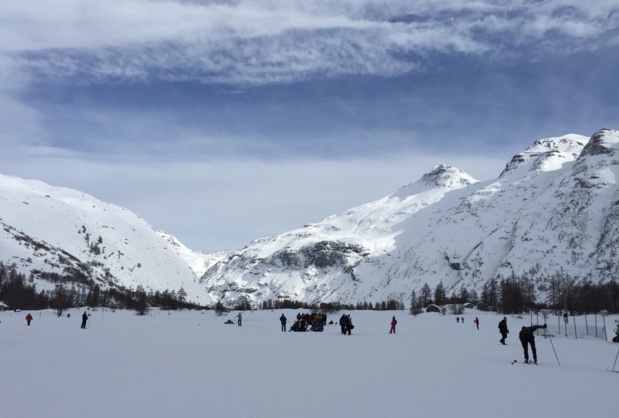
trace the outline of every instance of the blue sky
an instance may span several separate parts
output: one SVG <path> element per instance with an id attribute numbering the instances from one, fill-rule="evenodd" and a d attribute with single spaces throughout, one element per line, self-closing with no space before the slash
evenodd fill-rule
<path id="1" fill-rule="evenodd" d="M 496 177 L 510 158 L 540 138 L 575 133 L 589 136 L 601 127 L 619 128 L 619 4 L 615 1 L 546 0 L 410 1 L 298 1 L 294 0 L 176 1 L 117 0 L 113 2 L 97 0 L 49 0 L 37 10 L 18 0 L 0 2 L 0 133 L 2 174 L 39 179 L 54 185 L 75 188 L 134 211 L 154 226 L 171 232 L 191 248 L 207 252 L 239 248 L 253 239 L 274 235 L 391 193 L 440 164 L 455 165 L 482 181 Z"/>

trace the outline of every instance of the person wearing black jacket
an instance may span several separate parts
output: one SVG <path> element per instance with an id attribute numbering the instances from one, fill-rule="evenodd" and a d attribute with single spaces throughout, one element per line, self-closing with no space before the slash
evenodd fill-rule
<path id="1" fill-rule="evenodd" d="M 534 333 L 537 329 L 547 328 L 546 324 L 542 325 L 538 325 L 527 327 L 522 327 L 522 328 L 519 334 L 519 338 L 523 347 L 525 360 L 524 363 L 529 363 L 528 345 L 530 344 L 534 363 L 537 364 L 537 356 L 535 344 Z"/>
<path id="2" fill-rule="evenodd" d="M 506 321 L 507 319 L 505 316 L 499 323 L 498 327 L 500 334 L 501 332 L 502 337 L 500 341 L 501 344 L 506 345 L 505 340 L 506 339 L 509 332 Z"/>

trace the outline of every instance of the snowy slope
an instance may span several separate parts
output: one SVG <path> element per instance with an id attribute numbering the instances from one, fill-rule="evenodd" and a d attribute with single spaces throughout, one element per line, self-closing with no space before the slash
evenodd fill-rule
<path id="1" fill-rule="evenodd" d="M 0 176 L 0 261 L 15 265 L 26 275 L 33 271 L 39 289 L 53 284 L 42 280 L 42 271 L 86 276 L 102 284 L 159 290 L 184 288 L 191 300 L 205 304 L 220 300 L 231 306 L 245 300 L 255 305 L 265 300 L 288 299 L 309 302 L 376 302 L 391 299 L 407 302 L 411 291 L 427 284 L 433 288 L 442 281 L 448 293 L 463 286 L 477 291 L 490 279 L 527 276 L 540 290 L 555 273 L 600 283 L 618 276 L 619 212 L 618 167 L 619 131 L 604 129 L 588 138 L 574 134 L 539 140 L 513 158 L 495 180 L 479 182 L 457 168 L 440 164 L 417 181 L 402 187 L 393 194 L 284 234 L 257 240 L 236 251 L 207 254 L 193 252 L 168 233 L 156 230 L 131 212 L 76 191 L 49 186 L 40 182 Z"/>
<path id="2" fill-rule="evenodd" d="M 257 302 L 267 299 L 292 299 L 312 302 L 331 301 L 347 302 L 396 300 L 407 301 L 411 291 L 427 283 L 433 288 L 442 280 L 448 292 L 461 286 L 478 290 L 491 278 L 499 279 L 514 276 L 526 276 L 542 288 L 551 276 L 559 271 L 575 279 L 589 278 L 595 282 L 608 280 L 617 276 L 619 267 L 613 263 L 619 242 L 619 192 L 616 180 L 618 173 L 617 153 L 619 132 L 605 129 L 598 132 L 591 138 L 573 135 L 539 140 L 513 158 L 497 179 L 480 183 L 454 167 L 438 166 L 417 182 L 402 188 L 394 194 L 285 234 L 255 241 L 240 250 L 231 253 L 208 269 L 201 280 L 212 297 L 233 303 L 241 299 Z"/>
<path id="3" fill-rule="evenodd" d="M 126 209 L 100 201 L 89 195 L 70 189 L 53 187 L 41 182 L 0 175 L 0 249 L 1 261 L 8 265 L 13 264 L 27 276 L 35 270 L 34 280 L 38 289 L 54 286 L 44 280 L 35 272 L 81 275 L 92 279 L 103 287 L 119 285 L 131 288 L 141 285 L 147 290 L 179 290 L 182 286 L 188 294 L 188 299 L 202 303 L 210 302 L 200 287 L 193 272 L 175 247 L 146 222 Z"/>

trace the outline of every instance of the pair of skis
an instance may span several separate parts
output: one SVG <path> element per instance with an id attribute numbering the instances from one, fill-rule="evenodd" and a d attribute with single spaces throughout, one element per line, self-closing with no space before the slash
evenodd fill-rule
<path id="1" fill-rule="evenodd" d="M 529 364 L 539 365 L 535 362 L 527 362 L 529 363 L 522 362 L 522 364 L 528 364 L 531 365 Z M 510 363 L 512 364 L 518 363 L 518 360 L 515 360 Z"/>

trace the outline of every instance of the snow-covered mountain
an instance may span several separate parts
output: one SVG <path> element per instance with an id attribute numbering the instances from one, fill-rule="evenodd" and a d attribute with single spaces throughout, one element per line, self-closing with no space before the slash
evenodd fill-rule
<path id="1" fill-rule="evenodd" d="M 434 288 L 441 280 L 447 290 L 464 286 L 478 290 L 491 278 L 528 277 L 541 286 L 558 272 L 576 279 L 588 278 L 596 282 L 604 282 L 618 275 L 619 267 L 616 263 L 619 240 L 619 192 L 616 179 L 619 174 L 619 131 L 602 129 L 590 138 L 574 135 L 543 139 L 512 158 L 496 180 L 478 182 L 457 168 L 440 165 L 417 181 L 402 188 L 392 195 L 327 218 L 320 222 L 270 238 L 256 240 L 240 250 L 225 254 L 206 271 L 200 280 L 210 296 L 233 304 L 244 299 L 257 302 L 267 299 L 288 299 L 315 302 L 336 301 L 350 303 L 361 301 L 407 300 L 411 290 L 419 289 L 425 282 Z"/>
<path id="2" fill-rule="evenodd" d="M 39 289 L 53 288 L 58 276 L 73 276 L 79 284 L 80 278 L 91 279 L 104 288 L 111 286 L 123 286 L 130 289 L 142 285 L 146 290 L 177 291 L 182 287 L 188 294 L 187 299 L 202 304 L 212 303 L 210 299 L 202 289 L 187 261 L 189 251 L 169 235 L 155 229 L 146 222 L 126 209 L 100 201 L 89 195 L 70 189 L 53 187 L 39 181 L 25 180 L 16 177 L 0 176 L 0 260 L 6 265 L 13 265 L 28 278 L 32 273 L 32 279 Z"/>
<path id="3" fill-rule="evenodd" d="M 0 260 L 31 276 L 38 288 L 54 286 L 51 273 L 92 279 L 103 286 L 142 287 L 154 290 L 185 290 L 190 300 L 206 305 L 219 300 L 230 306 L 246 301 L 256 304 L 269 299 L 286 299 L 310 302 L 376 302 L 390 299 L 407 301 L 411 290 L 418 290 L 426 283 L 433 288 L 441 281 L 448 292 L 463 286 L 478 291 L 491 278 L 528 277 L 541 287 L 555 274 L 602 283 L 619 275 L 618 257 L 619 231 L 619 155 L 619 131 L 602 129 L 590 138 L 574 135 L 543 139 L 513 157 L 496 179 L 480 183 L 459 169 L 441 164 L 416 181 L 383 198 L 280 235 L 257 240 L 236 251 L 207 254 L 193 252 L 168 233 L 158 231 L 130 211 L 73 190 L 54 187 L 38 182 L 0 175 Z"/>

